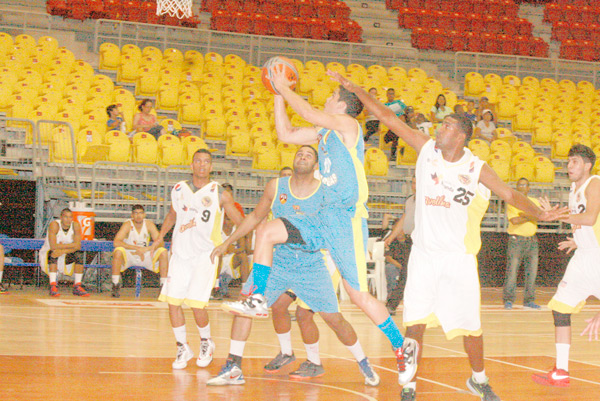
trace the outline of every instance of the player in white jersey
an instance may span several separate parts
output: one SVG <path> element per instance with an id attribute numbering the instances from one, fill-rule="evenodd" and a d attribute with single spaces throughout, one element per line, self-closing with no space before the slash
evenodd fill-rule
<path id="1" fill-rule="evenodd" d="M 463 336 L 464 345 L 473 373 L 466 383 L 472 393 L 481 397 L 485 401 L 497 401 L 501 399 L 493 392 L 484 370 L 483 341 L 479 312 L 480 294 L 476 255 L 481 245 L 479 229 L 482 218 L 487 208 L 490 190 L 509 203 L 542 221 L 555 219 L 567 213 L 565 209 L 541 210 L 525 197 L 504 183 L 490 167 L 471 153 L 465 146 L 472 136 L 472 124 L 466 117 L 454 114 L 445 117 L 437 132 L 435 141 L 418 130 L 413 130 L 390 110 L 359 87 L 337 73 L 327 72 L 350 91 L 356 93 L 365 106 L 383 123 L 419 153 L 416 169 L 417 176 L 415 229 L 412 235 L 413 245 L 409 261 L 404 308 L 404 323 L 407 327 L 406 338 L 416 339 L 420 345 L 416 354 L 407 358 L 420 358 L 425 328 L 441 324 L 448 338 Z M 402 391 L 402 401 L 416 400 L 416 382 L 414 378 Z"/>
<path id="2" fill-rule="evenodd" d="M 158 299 L 169 304 L 169 316 L 177 344 L 177 355 L 173 365 L 173 369 L 184 369 L 189 361 L 194 355 L 187 341 L 185 321 L 182 305 L 184 303 L 191 307 L 201 338 L 201 345 L 197 365 L 204 368 L 211 362 L 215 343 L 211 340 L 208 313 L 206 309 L 216 277 L 216 268 L 218 261 L 212 262 L 210 256 L 213 249 L 222 242 L 221 235 L 224 210 L 235 223 L 239 224 L 242 219 L 234 204 L 231 194 L 223 189 L 217 182 L 211 180 L 212 162 L 211 153 L 205 149 L 199 149 L 193 156 L 191 167 L 192 179 L 188 181 L 181 181 L 174 186 L 171 192 L 171 208 L 165 218 L 158 236 L 150 248 L 151 253 L 157 250 L 168 232 L 174 227 L 167 280 Z"/>
<path id="3" fill-rule="evenodd" d="M 121 272 L 133 266 L 139 266 L 156 273 L 160 273 L 160 285 L 162 286 L 166 280 L 167 274 L 168 258 L 167 251 L 164 247 L 160 247 L 152 254 L 150 251 L 150 240 L 156 241 L 159 234 L 158 230 L 152 221 L 145 219 L 145 211 L 142 205 L 137 204 L 132 207 L 132 213 L 131 218 L 123 223 L 113 242 L 115 248 L 113 253 L 112 272 L 112 297 L 120 298 L 120 290 L 121 286 L 120 282 Z"/>
<path id="4" fill-rule="evenodd" d="M 551 371 L 544 375 L 533 375 L 533 380 L 538 384 L 562 387 L 570 386 L 570 379 L 568 371 L 569 354 L 571 341 L 571 314 L 577 313 L 581 310 L 589 296 L 594 296 L 600 300 L 600 268 L 597 263 L 600 258 L 600 222 L 598 218 L 600 211 L 600 176 L 591 175 L 591 171 L 595 163 L 596 157 L 591 148 L 581 144 L 576 144 L 570 149 L 567 168 L 569 177 L 572 183 L 569 199 L 570 216 L 562 220 L 572 225 L 573 237 L 559 244 L 559 248 L 569 251 L 576 249 L 567 266 L 565 274 L 548 306 L 552 310 L 554 319 L 556 347 L 556 365 Z"/>
<path id="5" fill-rule="evenodd" d="M 50 223 L 45 241 L 39 253 L 41 270 L 49 276 L 50 286 L 49 294 L 53 297 L 60 296 L 57 284 L 57 274 L 58 272 L 71 277 L 75 273 L 73 290 L 73 294 L 79 296 L 88 297 L 89 295 L 85 290 L 81 284 L 83 273 L 83 255 L 80 250 L 81 246 L 81 229 L 79 223 L 73 220 L 73 215 L 70 209 L 66 208 L 61 211 L 60 219 L 54 221 Z"/>

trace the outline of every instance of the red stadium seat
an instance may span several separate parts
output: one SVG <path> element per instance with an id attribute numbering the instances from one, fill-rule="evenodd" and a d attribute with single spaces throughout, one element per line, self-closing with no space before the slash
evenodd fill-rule
<path id="1" fill-rule="evenodd" d="M 584 25 L 579 23 L 571 23 L 570 26 L 570 31 L 573 39 L 576 40 L 582 41 L 589 40 L 590 38 L 589 32 L 588 28 Z"/>
<path id="2" fill-rule="evenodd" d="M 257 13 L 259 9 L 259 1 L 257 0 L 245 0 L 243 3 L 243 11 L 250 14 Z"/>
<path id="3" fill-rule="evenodd" d="M 251 16 L 254 23 L 253 28 L 251 32 L 258 35 L 268 35 L 270 31 L 270 23 L 268 17 L 259 13 L 257 13 Z"/>
<path id="4" fill-rule="evenodd" d="M 362 42 L 362 28 L 357 22 L 352 20 L 349 20 L 345 22 L 346 28 L 347 38 L 349 42 L 358 43 Z"/>
<path id="5" fill-rule="evenodd" d="M 345 2 L 341 1 L 335 1 L 334 3 L 333 1 L 333 6 L 332 10 L 333 18 L 341 20 L 348 19 L 349 19 L 351 11 L 349 7 Z"/>
<path id="6" fill-rule="evenodd" d="M 467 43 L 466 50 L 472 52 L 482 52 L 483 50 L 483 43 L 479 35 L 479 34 L 472 32 L 467 32 L 466 37 Z"/>
<path id="7" fill-rule="evenodd" d="M 47 13 L 51 15 L 56 15 L 64 17 L 68 16 L 70 9 L 67 5 L 67 2 L 64 0 L 47 0 L 46 5 Z"/>
<path id="8" fill-rule="evenodd" d="M 211 29 L 221 31 L 233 31 L 233 17 L 232 13 L 222 10 L 218 10 L 212 13 L 211 22 Z"/>
<path id="9" fill-rule="evenodd" d="M 272 32 L 274 36 L 282 37 L 286 37 L 291 35 L 291 24 L 288 18 L 279 15 L 271 16 L 271 24 Z"/>
<path id="10" fill-rule="evenodd" d="M 333 8 L 334 8 L 333 4 L 332 4 L 325 0 L 316 0 L 315 3 L 316 13 L 318 18 L 329 19 L 334 17 L 333 14 Z"/>
<path id="11" fill-rule="evenodd" d="M 466 45 L 467 45 L 467 41 L 465 36 L 463 32 L 459 31 L 450 31 L 449 34 L 449 38 L 451 42 L 450 47 L 451 45 L 451 50 L 456 52 L 461 51 L 467 50 Z"/>
<path id="12" fill-rule="evenodd" d="M 261 14 L 267 15 L 278 15 L 279 13 L 279 9 L 278 5 L 274 2 L 270 1 L 266 0 L 268 1 L 263 1 L 259 3 L 258 10 Z"/>
<path id="13" fill-rule="evenodd" d="M 299 17 L 310 18 L 315 17 L 314 8 L 312 2 L 309 0 L 297 0 L 296 5 L 297 3 L 298 15 Z"/>
<path id="14" fill-rule="evenodd" d="M 279 12 L 281 15 L 288 16 L 296 16 L 298 11 L 297 12 L 297 7 L 295 1 L 293 0 L 278 0 L 277 2 L 279 6 Z"/>
<path id="15" fill-rule="evenodd" d="M 302 18 L 296 17 L 292 17 L 290 22 L 291 24 L 291 29 L 292 37 L 299 38 L 310 38 L 309 20 Z"/>
<path id="16" fill-rule="evenodd" d="M 562 7 L 556 4 L 552 3 L 545 5 L 543 21 L 551 23 L 562 20 L 564 15 L 562 11 Z"/>
<path id="17" fill-rule="evenodd" d="M 310 35 L 311 38 L 321 40 L 326 39 L 328 34 L 328 29 L 323 21 L 316 18 L 311 18 L 308 23 Z"/>
<path id="18" fill-rule="evenodd" d="M 233 22 L 231 28 L 234 31 L 240 33 L 248 33 L 252 32 L 253 27 L 253 23 L 252 14 L 241 12 L 236 12 L 233 16 Z"/>

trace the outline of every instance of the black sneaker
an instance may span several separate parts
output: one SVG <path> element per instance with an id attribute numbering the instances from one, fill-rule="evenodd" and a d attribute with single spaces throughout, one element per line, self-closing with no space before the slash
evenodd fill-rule
<path id="1" fill-rule="evenodd" d="M 489 380 L 484 383 L 478 383 L 474 381 L 472 377 L 468 379 L 466 384 L 471 393 L 480 397 L 482 401 L 501 401 L 499 396 L 496 395 L 489 384 Z"/>
<path id="2" fill-rule="evenodd" d="M 223 298 L 221 291 L 219 288 L 213 288 L 210 298 L 212 300 L 222 300 Z"/>
<path id="3" fill-rule="evenodd" d="M 401 394 L 401 401 L 415 401 L 416 399 L 416 392 L 414 389 L 410 388 L 403 388 Z"/>
<path id="4" fill-rule="evenodd" d="M 120 293 L 121 285 L 120 283 L 116 284 L 113 283 L 112 286 L 112 291 L 111 293 L 112 297 L 116 298 L 120 298 Z"/>

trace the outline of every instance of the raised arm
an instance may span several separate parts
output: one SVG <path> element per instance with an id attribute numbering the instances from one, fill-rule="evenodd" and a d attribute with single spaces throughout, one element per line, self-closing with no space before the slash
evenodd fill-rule
<path id="1" fill-rule="evenodd" d="M 307 145 L 316 143 L 318 140 L 317 135 L 317 131 L 315 127 L 293 127 L 287 114 L 284 97 L 275 94 L 274 105 L 275 125 L 278 138 L 283 142 L 300 145 Z"/>
<path id="2" fill-rule="evenodd" d="M 407 124 L 397 117 L 393 111 L 381 103 L 360 87 L 338 73 L 328 70 L 327 74 L 333 79 L 339 83 L 348 90 L 356 94 L 367 109 L 372 113 L 385 125 L 419 153 L 424 144 L 431 138 L 423 134 L 421 131 L 410 128 Z"/>

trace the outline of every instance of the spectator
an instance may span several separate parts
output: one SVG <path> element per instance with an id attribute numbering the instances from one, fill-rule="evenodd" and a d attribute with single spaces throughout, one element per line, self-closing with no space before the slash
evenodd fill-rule
<path id="1" fill-rule="evenodd" d="M 412 106 L 407 106 L 404 113 L 404 117 L 405 121 L 411 128 L 416 129 L 417 129 L 416 118 L 417 116 Z"/>
<path id="2" fill-rule="evenodd" d="M 234 190 L 232 185 L 228 183 L 225 183 L 221 185 L 225 191 L 228 191 L 231 195 L 232 198 L 234 198 Z M 234 201 L 234 204 L 237 209 L 243 218 L 245 215 L 243 208 L 240 203 Z"/>
<path id="3" fill-rule="evenodd" d="M 466 105 L 465 116 L 475 124 L 477 120 L 477 111 L 475 108 L 474 102 L 472 101 L 468 101 Z"/>
<path id="4" fill-rule="evenodd" d="M 454 107 L 454 113 L 461 115 L 465 115 L 465 112 L 463 106 L 460 104 L 456 104 Z"/>
<path id="5" fill-rule="evenodd" d="M 407 106 L 400 100 L 395 100 L 395 92 L 394 88 L 389 88 L 386 93 L 388 101 L 385 104 L 385 106 L 389 107 L 398 117 L 403 118 L 404 112 Z M 391 154 L 390 161 L 395 161 L 396 157 L 397 150 L 398 144 L 398 136 L 389 129 L 384 138 L 385 143 L 392 143 Z"/>
<path id="6" fill-rule="evenodd" d="M 431 130 L 433 127 L 433 123 L 429 121 L 425 118 L 424 114 L 420 113 L 416 115 L 415 120 L 416 128 L 425 134 L 429 136 L 431 136 Z"/>
<path id="7" fill-rule="evenodd" d="M 431 122 L 435 124 L 441 123 L 444 118 L 452 113 L 452 109 L 446 105 L 446 99 L 444 95 L 440 94 L 437 98 L 434 106 L 432 107 L 430 112 Z"/>
<path id="8" fill-rule="evenodd" d="M 135 115 L 133 121 L 133 129 L 138 132 L 146 132 L 152 135 L 157 139 L 161 135 L 165 134 L 166 132 L 165 128 L 164 128 L 157 123 L 157 119 L 155 115 L 151 114 L 153 106 L 152 100 L 148 99 L 143 99 L 138 107 L 138 109 L 140 112 Z"/>
<path id="9" fill-rule="evenodd" d="M 379 120 L 371 113 L 369 113 L 365 108 L 364 112 L 365 116 L 365 126 L 366 132 L 364 137 L 364 141 L 367 142 L 372 135 L 378 132 L 379 128 Z M 369 94 L 377 99 L 378 96 L 377 89 L 373 87 L 369 89 Z"/>
<path id="10" fill-rule="evenodd" d="M 479 105 L 476 111 L 477 118 L 477 122 L 483 118 L 483 112 L 486 110 L 490 110 L 493 114 L 495 111 L 495 106 L 490 103 L 488 98 L 484 96 L 480 98 Z"/>
<path id="11" fill-rule="evenodd" d="M 386 254 L 386 277 L 388 277 L 388 294 L 386 306 L 390 314 L 394 315 L 397 308 L 400 302 L 403 298 L 406 282 L 408 261 L 412 245 L 411 233 L 414 229 L 415 203 L 416 183 L 416 178 L 414 175 L 411 182 L 412 194 L 406 199 L 405 206 L 405 211 L 401 218 L 395 222 L 390 233 L 384 240 L 387 249 Z M 392 284 L 390 287 L 390 280 L 388 274 L 388 267 L 391 263 L 397 270 L 396 280 L 392 280 Z"/>
<path id="12" fill-rule="evenodd" d="M 509 236 L 507 254 L 507 266 L 503 297 L 505 309 L 512 309 L 515 298 L 515 292 L 517 280 L 517 273 L 520 265 L 523 264 L 525 287 L 523 304 L 525 308 L 534 309 L 540 309 L 540 306 L 535 303 L 535 283 L 538 267 L 538 241 L 536 236 L 537 226 L 537 220 L 533 217 L 522 212 L 513 206 L 507 204 L 507 218 L 509 222 L 508 231 Z M 529 190 L 529 181 L 525 178 L 521 178 L 517 181 L 516 190 L 526 196 L 528 196 Z M 540 203 L 536 198 L 528 197 L 534 204 L 539 205 Z"/>
<path id="13" fill-rule="evenodd" d="M 478 138 L 484 140 L 490 144 L 497 136 L 497 132 L 496 127 L 494 121 L 494 117 L 491 110 L 487 109 L 482 112 L 482 119 L 477 124 L 474 131 L 474 138 Z"/>
<path id="14" fill-rule="evenodd" d="M 289 167 L 285 166 L 287 167 L 284 167 L 280 170 L 279 175 L 280 178 L 283 177 L 291 176 L 293 173 L 293 169 Z"/>
<path id="15" fill-rule="evenodd" d="M 246 282 L 249 274 L 249 266 L 248 257 L 245 251 L 246 247 L 246 237 L 242 237 L 227 248 L 225 255 L 221 257 L 220 262 L 219 273 L 220 295 L 224 297 L 228 297 L 228 287 L 230 282 L 234 279 L 241 278 L 241 282 Z M 222 232 L 222 236 L 223 240 L 227 239 L 232 233 L 236 227 L 232 220 L 225 214 Z"/>
<path id="16" fill-rule="evenodd" d="M 122 111 L 120 111 L 117 105 L 113 104 L 107 107 L 106 110 L 108 117 L 107 126 L 107 130 L 111 131 L 112 130 L 117 130 L 122 132 L 126 132 L 126 126 L 124 121 L 124 117 Z"/>

